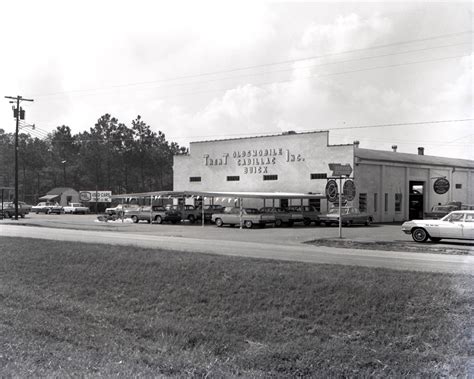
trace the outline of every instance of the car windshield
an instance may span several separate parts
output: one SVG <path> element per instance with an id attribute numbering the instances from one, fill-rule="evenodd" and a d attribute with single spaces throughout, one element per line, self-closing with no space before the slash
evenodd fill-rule
<path id="1" fill-rule="evenodd" d="M 251 208 L 246 208 L 245 211 L 247 214 L 258 214 L 260 213 L 257 209 Z"/>
<path id="2" fill-rule="evenodd" d="M 443 221 L 458 222 L 463 220 L 464 214 L 462 213 L 450 213 L 442 219 Z"/>
<path id="3" fill-rule="evenodd" d="M 448 212 L 453 209 L 452 208 L 447 206 L 435 206 L 434 208 L 433 206 L 433 211 L 436 212 Z"/>
<path id="4" fill-rule="evenodd" d="M 329 211 L 329 214 L 339 214 L 339 210 L 338 208 L 334 208 Z M 341 211 L 342 214 L 348 214 L 349 212 L 349 208 L 342 208 Z"/>

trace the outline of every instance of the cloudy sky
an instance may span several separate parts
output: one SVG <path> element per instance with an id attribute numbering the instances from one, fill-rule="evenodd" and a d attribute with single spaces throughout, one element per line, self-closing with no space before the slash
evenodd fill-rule
<path id="1" fill-rule="evenodd" d="M 22 106 L 27 110 L 26 122 L 37 126 L 31 135 L 41 136 L 61 125 L 69 125 L 74 133 L 90 129 L 101 115 L 109 113 L 128 125 L 139 114 L 155 131 L 162 130 L 169 140 L 187 146 L 190 141 L 280 133 L 286 131 L 330 130 L 330 144 L 349 143 L 359 139 L 362 148 L 389 149 L 396 143 L 399 151 L 416 153 L 417 146 L 425 146 L 425 154 L 474 159 L 473 97 L 472 38 L 473 7 L 470 2 L 343 2 L 183 1 L 41 1 L 3 2 L 0 17 L 2 56 L 0 63 L 0 80 L 3 97 L 21 95 L 35 100 Z M 15 126 L 10 103 L 4 98 L 0 111 L 0 128 L 12 133 Z"/>

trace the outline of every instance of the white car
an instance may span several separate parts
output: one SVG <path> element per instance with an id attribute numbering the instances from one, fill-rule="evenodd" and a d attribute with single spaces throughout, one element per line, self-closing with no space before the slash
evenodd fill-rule
<path id="1" fill-rule="evenodd" d="M 89 208 L 80 203 L 71 203 L 67 206 L 64 206 L 63 209 L 64 209 L 64 213 L 79 214 L 85 214 L 90 213 L 90 212 Z"/>
<path id="2" fill-rule="evenodd" d="M 460 210 L 458 211 L 454 211 L 439 220 L 415 220 L 404 222 L 402 225 L 402 231 L 407 234 L 411 234 L 414 241 L 419 242 L 424 242 L 430 239 L 434 242 L 438 242 L 442 239 L 457 239 L 474 240 L 474 210 Z"/>

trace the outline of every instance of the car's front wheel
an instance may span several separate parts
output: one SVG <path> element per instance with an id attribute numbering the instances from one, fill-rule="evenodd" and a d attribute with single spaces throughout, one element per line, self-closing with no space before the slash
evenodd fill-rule
<path id="1" fill-rule="evenodd" d="M 421 228 L 415 228 L 412 232 L 412 237 L 415 242 L 419 242 L 422 243 L 426 241 L 429 237 L 429 236 L 425 229 Z"/>
<path id="2" fill-rule="evenodd" d="M 251 220 L 247 220 L 244 222 L 244 226 L 248 229 L 251 229 L 253 226 L 253 222 Z"/>
<path id="3" fill-rule="evenodd" d="M 218 218 L 215 220 L 215 223 L 217 227 L 221 227 L 223 226 L 223 222 L 222 219 Z"/>
<path id="4" fill-rule="evenodd" d="M 161 216 L 156 216 L 155 218 L 155 222 L 159 224 L 162 224 L 163 220 Z"/>
<path id="5" fill-rule="evenodd" d="M 368 226 L 372 223 L 372 221 L 371 217 L 368 217 L 365 222 L 365 225 Z"/>
<path id="6" fill-rule="evenodd" d="M 138 217 L 136 216 L 132 216 L 131 218 L 133 222 L 134 223 L 138 223 Z"/>
<path id="7" fill-rule="evenodd" d="M 194 215 L 190 215 L 188 216 L 188 220 L 190 223 L 194 223 L 195 221 L 195 217 Z"/>

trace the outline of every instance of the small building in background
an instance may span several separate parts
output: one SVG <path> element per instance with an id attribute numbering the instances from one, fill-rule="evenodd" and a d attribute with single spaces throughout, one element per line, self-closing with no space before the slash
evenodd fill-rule
<path id="1" fill-rule="evenodd" d="M 39 198 L 39 201 L 47 201 L 56 202 L 62 206 L 66 206 L 71 203 L 75 203 L 79 202 L 79 192 L 72 188 L 64 187 L 57 187 L 47 192 L 47 194 Z"/>

